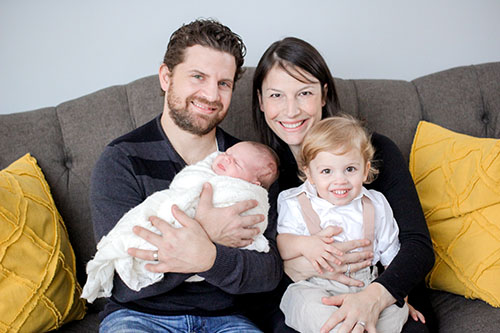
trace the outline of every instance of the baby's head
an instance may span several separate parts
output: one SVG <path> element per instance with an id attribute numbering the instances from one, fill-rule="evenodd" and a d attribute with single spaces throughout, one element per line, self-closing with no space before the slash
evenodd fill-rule
<path id="1" fill-rule="evenodd" d="M 369 134 L 359 121 L 347 115 L 333 117 L 325 118 L 312 127 L 306 135 L 302 143 L 300 155 L 298 160 L 299 168 L 303 173 L 302 178 L 307 178 L 311 184 L 315 185 L 319 196 L 335 205 L 346 205 L 360 194 L 363 184 L 373 181 L 378 171 L 373 168 L 371 164 L 374 153 L 374 149 L 371 143 Z"/>
<path id="2" fill-rule="evenodd" d="M 217 156 L 212 164 L 212 169 L 216 174 L 234 177 L 262 186 L 267 190 L 278 177 L 278 171 L 279 159 L 275 152 L 269 147 L 261 143 L 250 141 L 243 141 L 236 144 Z"/>

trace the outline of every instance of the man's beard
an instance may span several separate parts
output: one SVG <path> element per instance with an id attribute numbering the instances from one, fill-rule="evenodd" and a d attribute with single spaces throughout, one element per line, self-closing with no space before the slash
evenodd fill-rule
<path id="1" fill-rule="evenodd" d="M 194 94 L 187 97 L 182 107 L 183 102 L 180 97 L 177 96 L 173 90 L 173 84 L 171 84 L 168 90 L 167 101 L 169 109 L 169 115 L 178 127 L 186 131 L 199 136 L 205 135 L 212 131 L 224 118 L 225 114 L 218 114 L 223 107 L 221 102 L 210 102 L 202 98 L 198 97 Z M 188 110 L 189 105 L 193 100 L 209 107 L 216 108 L 217 116 L 210 119 L 209 115 L 197 114 L 191 114 Z"/>

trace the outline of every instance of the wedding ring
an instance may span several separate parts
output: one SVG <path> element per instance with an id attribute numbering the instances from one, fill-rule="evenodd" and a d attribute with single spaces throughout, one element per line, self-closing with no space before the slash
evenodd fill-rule
<path id="1" fill-rule="evenodd" d="M 154 251 L 156 252 L 153 252 L 153 259 L 154 261 L 158 261 L 158 251 Z"/>
<path id="2" fill-rule="evenodd" d="M 364 327 L 365 328 L 366 327 L 366 323 L 362 321 L 359 321 L 356 323 Z"/>

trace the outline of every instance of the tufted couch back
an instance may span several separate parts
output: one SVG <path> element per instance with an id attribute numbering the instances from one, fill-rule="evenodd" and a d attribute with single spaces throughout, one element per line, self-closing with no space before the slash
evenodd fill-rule
<path id="1" fill-rule="evenodd" d="M 161 112 L 163 101 L 156 76 L 148 76 L 125 85 L 109 87 L 57 106 L 26 112 L 0 116 L 0 168 L 3 168 L 29 151 L 37 159 L 51 187 L 53 196 L 67 227 L 77 260 L 78 279 L 83 286 L 85 279 L 85 264 L 96 251 L 88 202 L 89 179 L 93 165 L 106 144 L 115 138 L 146 122 Z M 354 80 L 336 79 L 341 106 L 344 112 L 366 119 L 370 129 L 388 136 L 398 144 L 407 159 L 418 121 L 425 120 L 436 123 L 452 130 L 475 136 L 500 138 L 500 62 L 451 69 L 419 78 L 412 81 L 386 80 Z M 251 120 L 251 90 L 254 68 L 248 68 L 236 87 L 229 113 L 221 126 L 230 133 L 242 139 L 259 140 Z"/>

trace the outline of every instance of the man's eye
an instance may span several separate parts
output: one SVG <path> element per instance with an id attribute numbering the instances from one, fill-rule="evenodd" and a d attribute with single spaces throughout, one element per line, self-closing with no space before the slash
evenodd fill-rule
<path id="1" fill-rule="evenodd" d="M 231 83 L 229 82 L 223 81 L 218 84 L 221 86 L 227 88 L 231 88 Z"/>
<path id="2" fill-rule="evenodd" d="M 196 79 L 202 79 L 203 78 L 202 75 L 196 74 L 192 76 Z"/>

